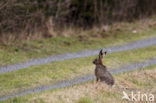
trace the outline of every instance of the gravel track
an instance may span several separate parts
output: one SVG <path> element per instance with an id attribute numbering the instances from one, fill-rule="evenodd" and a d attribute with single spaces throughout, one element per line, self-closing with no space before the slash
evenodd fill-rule
<path id="1" fill-rule="evenodd" d="M 56 61 L 61 61 L 70 59 L 74 58 L 78 58 L 92 56 L 97 55 L 100 49 L 96 49 L 98 50 L 89 50 L 73 53 L 67 53 L 59 55 L 54 56 L 50 56 L 46 58 L 41 58 L 35 59 L 25 62 L 12 65 L 4 66 L 5 67 L 0 67 L 0 74 L 8 72 L 16 71 L 17 70 L 27 68 L 34 65 L 38 65 L 50 63 Z M 149 39 L 140 40 L 126 44 L 127 45 L 117 46 L 112 47 L 108 48 L 104 48 L 109 51 L 109 53 L 117 52 L 122 51 L 130 50 L 134 49 L 143 48 L 149 46 L 156 45 L 156 38 L 147 38 Z"/>
<path id="2" fill-rule="evenodd" d="M 93 75 L 89 75 L 87 76 L 86 76 L 78 78 L 68 81 L 66 80 L 56 84 L 52 84 L 48 86 L 42 86 L 32 89 L 28 90 L 24 90 L 24 91 L 18 93 L 14 93 L 14 94 L 2 97 L 0 97 L 0 101 L 6 100 L 10 98 L 18 97 L 19 96 L 23 96 L 29 94 L 41 92 L 46 90 L 50 90 L 55 89 L 66 87 L 73 85 L 82 83 L 93 80 L 94 78 L 95 80 L 95 76 Z M 156 58 L 152 59 L 151 59 L 145 62 L 139 63 L 137 63 L 131 64 L 125 67 L 116 69 L 114 70 L 109 71 L 113 74 L 118 74 L 118 73 L 130 71 L 142 68 L 153 65 L 156 65 Z"/>

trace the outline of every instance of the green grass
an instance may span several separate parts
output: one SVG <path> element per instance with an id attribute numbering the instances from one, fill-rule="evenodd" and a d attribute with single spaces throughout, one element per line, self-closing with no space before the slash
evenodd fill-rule
<path id="1" fill-rule="evenodd" d="M 155 77 L 156 69 L 156 65 L 153 65 L 142 69 L 123 73 L 115 75 L 114 76 L 116 82 L 115 87 L 112 88 L 104 84 L 98 83 L 94 83 L 94 81 L 89 82 L 76 85 L 60 89 L 52 90 L 47 91 L 39 93 L 26 95 L 27 96 L 19 97 L 15 98 L 0 102 L 3 103 L 21 103 L 19 102 L 26 103 L 68 103 L 113 103 L 127 103 L 127 101 L 126 100 L 122 100 L 122 95 L 123 97 L 122 91 L 126 91 L 126 93 L 130 93 L 131 90 L 126 90 L 120 87 L 120 86 L 125 87 L 130 89 L 132 88 L 141 92 L 142 93 L 149 93 L 149 92 L 156 96 L 155 92 L 156 88 L 155 86 L 156 84 L 156 75 Z M 133 80 L 143 84 L 140 88 L 138 85 L 139 84 L 133 81 Z M 148 86 L 146 85 L 150 80 L 151 86 Z"/>
<path id="2" fill-rule="evenodd" d="M 82 99 L 81 97 L 77 103 L 93 103 L 90 98 L 84 97 L 82 97 Z"/>
<path id="3" fill-rule="evenodd" d="M 37 66 L 33 66 L 29 68 L 16 71 L 3 74 L 0 75 L 0 95 L 4 95 L 10 93 L 21 91 L 22 89 L 26 89 L 33 88 L 37 86 L 46 85 L 50 85 L 48 84 L 59 82 L 59 81 L 69 79 L 69 80 L 74 78 L 94 73 L 94 69 L 95 67 L 92 63 L 92 61 L 97 57 L 95 56 L 91 57 L 83 58 L 78 58 L 64 61 L 49 63 L 51 64 L 46 64 Z M 119 67 L 124 66 L 127 64 L 135 62 L 142 62 L 148 60 L 146 59 L 154 58 L 156 55 L 156 49 L 155 45 L 150 47 L 134 50 L 132 50 L 121 52 L 109 54 L 106 56 L 105 56 L 103 61 L 106 66 L 107 66 L 109 70 L 111 69 L 115 69 Z"/>
<path id="4" fill-rule="evenodd" d="M 87 49 L 90 49 L 88 50 L 99 48 L 112 46 L 116 45 L 120 45 L 133 41 L 147 38 L 152 37 L 156 37 L 156 30 L 153 25 L 147 22 L 145 24 L 144 21 L 143 22 L 127 23 L 122 23 L 118 25 L 108 27 L 111 29 L 108 32 L 104 32 L 103 29 L 97 29 L 99 30 L 94 29 L 83 31 L 79 33 L 75 34 L 75 36 L 67 37 L 57 37 L 45 39 L 35 40 L 19 40 L 12 42 L 8 43 L 8 45 L 4 45 L 0 42 L 0 66 L 8 65 L 9 64 L 13 64 L 26 61 L 35 58 L 42 57 L 46 57 L 50 55 L 54 55 L 69 52 L 75 52 Z M 136 33 L 132 33 L 133 29 L 134 30 L 138 31 Z"/>

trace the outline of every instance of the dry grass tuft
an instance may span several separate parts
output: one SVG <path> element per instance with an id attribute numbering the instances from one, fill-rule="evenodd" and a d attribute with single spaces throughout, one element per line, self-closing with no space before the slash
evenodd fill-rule
<path id="1" fill-rule="evenodd" d="M 64 101 L 66 103 L 73 103 L 74 101 L 78 101 L 79 99 L 79 98 L 88 96 L 93 97 L 97 96 L 99 93 L 100 92 L 109 92 L 107 91 L 111 92 L 112 91 L 112 87 L 109 87 L 108 85 L 101 83 L 94 83 L 93 82 L 86 84 L 77 86 L 69 87 L 71 88 L 66 88 L 62 91 L 59 91 L 51 93 L 46 94 L 46 95 L 44 94 L 37 97 L 35 97 L 31 100 L 33 101 L 38 98 L 44 99 L 46 102 L 47 103 L 55 103 L 59 101 L 57 100 Z"/>

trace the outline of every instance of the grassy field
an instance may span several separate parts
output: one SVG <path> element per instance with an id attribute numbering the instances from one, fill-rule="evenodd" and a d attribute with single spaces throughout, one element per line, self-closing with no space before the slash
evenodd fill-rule
<path id="1" fill-rule="evenodd" d="M 110 26 L 106 26 L 102 28 L 94 28 L 90 30 L 75 32 L 74 36 L 64 37 L 55 37 L 46 39 L 34 40 L 22 40 L 12 41 L 2 44 L 0 41 L 0 66 L 8 65 L 9 64 L 13 64 L 26 61 L 35 58 L 42 57 L 46 57 L 50 55 L 54 55 L 69 52 L 74 52 L 83 50 L 88 49 L 93 49 L 117 45 L 121 45 L 126 43 L 132 41 L 138 40 L 151 37 L 156 37 L 155 19 L 150 19 L 148 20 L 144 19 L 146 20 L 141 20 L 134 23 L 125 23 L 115 24 Z"/>
<path id="2" fill-rule="evenodd" d="M 46 64 L 37 66 L 33 66 L 29 68 L 16 71 L 8 73 L 2 74 L 0 76 L 0 96 L 20 91 L 24 89 L 35 88 L 33 87 L 44 85 L 49 85 L 53 83 L 60 82 L 58 81 L 69 79 L 69 80 L 74 78 L 94 73 L 94 69 L 95 67 L 92 63 L 93 59 L 94 59 L 97 57 L 95 56 L 91 57 L 83 58 L 78 58 L 64 61 L 56 62 L 50 63 L 52 64 Z M 125 66 L 127 64 L 135 62 L 142 62 L 148 60 L 146 59 L 154 58 L 156 55 L 156 49 L 155 45 L 150 47 L 134 50 L 132 50 L 121 52 L 109 54 L 106 56 L 105 56 L 103 61 L 106 66 L 108 66 L 109 69 L 116 69 L 119 67 Z"/>
<path id="3" fill-rule="evenodd" d="M 90 50 L 99 48 L 112 46 L 125 44 L 129 42 L 143 39 L 152 37 L 156 37 L 156 29 L 155 24 L 156 24 L 155 20 L 141 20 L 134 23 L 124 23 L 116 24 L 107 27 L 106 31 L 102 31 L 105 29 L 99 28 L 95 28 L 91 30 L 87 30 L 82 32 L 74 32 L 78 34 L 77 35 L 66 37 L 55 37 L 46 39 L 34 40 L 24 40 L 5 43 L 3 45 L 0 41 L 0 67 L 6 65 L 13 64 L 26 61 L 35 58 L 42 57 L 46 57 L 50 55 L 54 55 L 69 52 L 75 52 L 88 49 Z M 156 88 L 153 88 L 156 82 L 155 71 L 156 66 L 152 66 L 145 69 L 148 69 L 134 72 L 124 73 L 118 75 L 114 75 L 116 80 L 116 86 L 113 88 L 108 87 L 107 85 L 101 84 L 96 84 L 93 82 L 77 85 L 59 90 L 55 90 L 39 93 L 17 98 L 11 99 L 3 102 L 6 103 L 44 103 L 67 103 L 65 102 L 74 103 L 96 103 L 121 102 L 120 97 L 121 99 L 123 87 L 131 88 L 139 90 L 143 90 L 142 93 L 150 90 L 156 94 Z M 16 71 L 2 74 L 0 74 L 0 97 L 9 94 L 13 94 L 20 91 L 24 89 L 28 89 L 38 87 L 36 86 L 48 85 L 59 82 L 63 80 L 69 80 L 94 73 L 95 66 L 91 62 L 98 56 L 93 56 L 91 57 L 70 59 L 65 61 L 53 62 L 49 64 L 34 66 Z M 155 45 L 150 47 L 142 48 L 143 49 L 132 50 L 108 54 L 104 57 L 103 62 L 107 66 L 109 70 L 119 68 L 131 63 L 138 62 L 143 62 L 151 58 L 156 58 L 156 49 Z"/>
<path id="4" fill-rule="evenodd" d="M 156 65 L 154 65 L 146 68 L 142 68 L 138 70 L 129 72 L 122 73 L 120 74 L 114 75 L 116 81 L 115 86 L 111 87 L 110 87 L 105 84 L 99 83 L 95 83 L 95 81 L 93 81 L 86 83 L 81 84 L 68 87 L 60 89 L 53 90 L 47 91 L 40 93 L 33 94 L 25 96 L 7 100 L 0 103 L 3 103 L 48 103 L 122 103 L 120 102 L 125 103 L 129 102 L 126 100 L 122 100 L 122 96 L 123 96 L 122 92 L 125 91 L 128 95 L 132 90 L 134 93 L 138 93 L 138 91 L 141 93 L 151 93 L 156 96 L 156 86 L 155 88 L 156 82 Z"/>

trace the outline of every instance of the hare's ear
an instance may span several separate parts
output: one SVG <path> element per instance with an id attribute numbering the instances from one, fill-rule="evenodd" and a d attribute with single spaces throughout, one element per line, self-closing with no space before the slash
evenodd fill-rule
<path id="1" fill-rule="evenodd" d="M 101 49 L 99 53 L 99 58 L 103 57 L 103 50 Z"/>
<path id="2" fill-rule="evenodd" d="M 107 51 L 104 52 L 106 56 L 107 52 Z"/>

